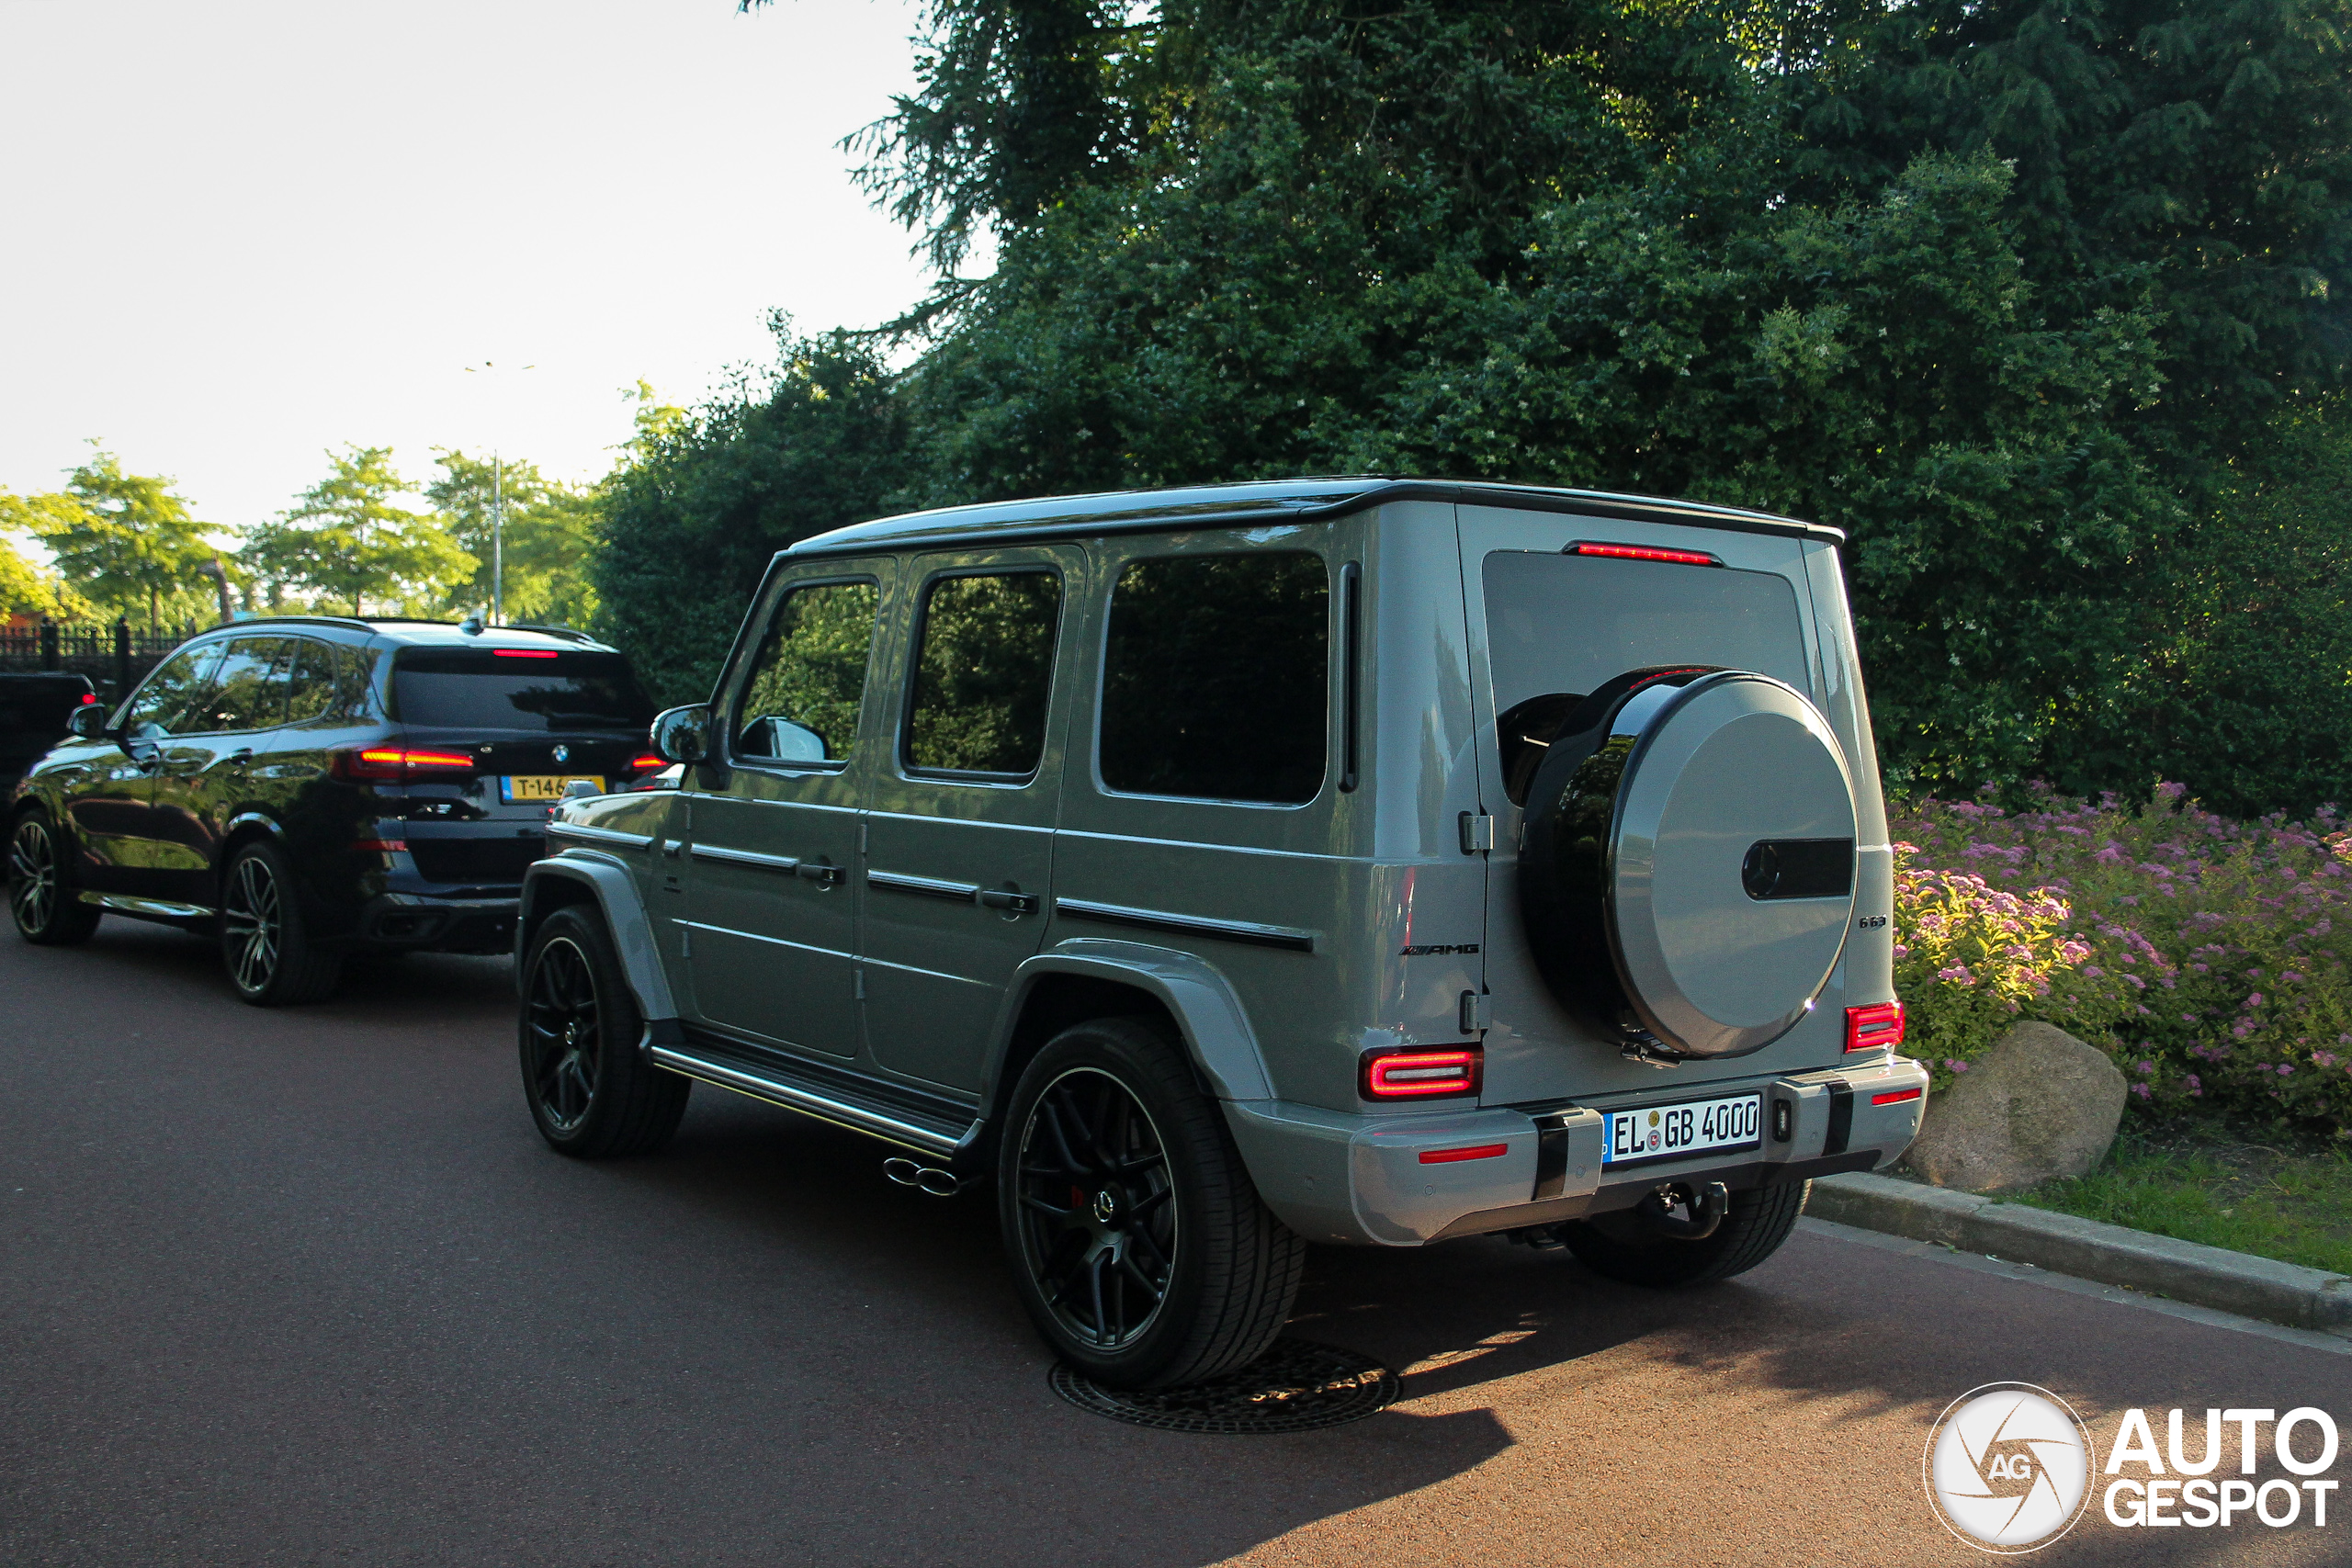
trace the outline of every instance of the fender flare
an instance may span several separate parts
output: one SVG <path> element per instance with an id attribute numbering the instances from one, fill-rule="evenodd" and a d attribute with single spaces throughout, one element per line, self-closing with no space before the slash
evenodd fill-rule
<path id="1" fill-rule="evenodd" d="M 1273 1093 L 1261 1053 L 1238 998 L 1215 966 L 1194 953 L 1138 942 L 1082 937 L 1063 942 L 1025 960 L 1015 970 L 994 1028 L 981 1100 L 981 1117 L 991 1122 L 1011 1086 L 1001 1080 L 1017 1024 L 1039 982 L 1055 975 L 1073 975 L 1131 986 L 1159 999 L 1175 1021 L 1188 1053 L 1214 1097 L 1221 1100 L 1272 1099 Z"/>
<path id="2" fill-rule="evenodd" d="M 679 1016 L 632 871 L 616 859 L 591 850 L 571 848 L 533 863 L 526 871 L 518 906 L 515 976 L 518 990 L 526 981 L 523 962 L 532 933 L 550 905 L 546 896 L 551 883 L 560 881 L 585 886 L 600 911 L 641 1015 L 648 1022 L 674 1020 Z"/>

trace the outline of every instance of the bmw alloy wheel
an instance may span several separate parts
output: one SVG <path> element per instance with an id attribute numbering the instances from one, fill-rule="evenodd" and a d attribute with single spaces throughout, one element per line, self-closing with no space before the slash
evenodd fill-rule
<path id="1" fill-rule="evenodd" d="M 29 933 L 46 931 L 54 911 L 60 892 L 55 843 L 45 822 L 38 817 L 28 817 L 21 821 L 11 839 L 8 873 L 12 911 L 20 929 Z"/>
<path id="2" fill-rule="evenodd" d="M 249 996 L 264 992 L 277 975 L 284 939 L 284 909 L 280 889 L 269 865 L 258 856 L 249 854 L 238 862 L 232 874 L 222 911 L 230 965 L 235 984 Z"/>

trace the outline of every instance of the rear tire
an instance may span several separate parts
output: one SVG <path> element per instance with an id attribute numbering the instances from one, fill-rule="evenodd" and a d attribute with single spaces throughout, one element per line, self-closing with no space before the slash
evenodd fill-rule
<path id="1" fill-rule="evenodd" d="M 40 810 L 21 816 L 10 833 L 6 881 L 11 913 L 19 932 L 27 942 L 39 945 L 74 946 L 86 941 L 99 923 L 100 910 L 81 901 L 73 881 L 70 848 L 64 837 Z"/>
<path id="2" fill-rule="evenodd" d="M 1000 1217 L 1017 1292 L 1046 1341 L 1069 1364 L 1095 1382 L 1116 1387 L 1168 1387 L 1200 1382 L 1244 1366 L 1264 1352 L 1285 1323 L 1298 1287 L 1306 1245 L 1268 1210 L 1253 1186 L 1216 1102 L 1202 1090 L 1179 1046 L 1145 1020 L 1111 1017 L 1077 1025 L 1050 1041 L 1022 1074 L 1008 1107 L 998 1162 Z"/>
<path id="3" fill-rule="evenodd" d="M 537 930 L 526 960 L 518 1043 L 526 1100 L 541 1136 L 558 1152 L 582 1159 L 656 1153 L 671 1140 L 683 1116 L 691 1092 L 691 1080 L 646 1063 L 638 1048 L 644 1030 L 641 1017 L 603 921 L 574 907 L 552 914 Z"/>
<path id="4" fill-rule="evenodd" d="M 1629 1213 L 1600 1215 L 1592 1220 L 1563 1222 L 1553 1232 L 1587 1268 L 1611 1280 L 1654 1288 L 1687 1288 L 1714 1283 L 1761 1265 L 1787 1238 L 1804 1207 L 1810 1182 L 1746 1190 L 1730 1195 L 1728 1211 L 1713 1234 L 1702 1239 L 1690 1240 L 1647 1235 Z"/>
<path id="5" fill-rule="evenodd" d="M 233 854 L 223 876 L 218 937 L 225 966 L 239 998 L 252 1005 L 267 1008 L 300 1005 L 325 999 L 339 984 L 342 961 L 338 955 L 320 953 L 309 939 L 307 917 L 295 878 L 285 857 L 268 842 L 252 842 Z"/>

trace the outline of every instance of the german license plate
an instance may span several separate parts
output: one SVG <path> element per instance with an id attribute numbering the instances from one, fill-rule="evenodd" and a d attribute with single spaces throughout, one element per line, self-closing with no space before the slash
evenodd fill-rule
<path id="1" fill-rule="evenodd" d="M 1761 1092 L 1752 1092 L 1717 1099 L 1607 1112 L 1603 1166 L 1622 1166 L 1679 1158 L 1706 1153 L 1760 1147 Z"/>
<path id="2" fill-rule="evenodd" d="M 501 797 L 505 803 L 561 800 L 566 786 L 576 782 L 589 782 L 600 794 L 605 792 L 605 780 L 599 775 L 510 775 L 501 777 Z"/>

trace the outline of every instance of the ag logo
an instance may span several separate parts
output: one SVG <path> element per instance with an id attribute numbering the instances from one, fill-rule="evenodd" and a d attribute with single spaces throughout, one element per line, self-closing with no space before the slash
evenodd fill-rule
<path id="1" fill-rule="evenodd" d="M 1923 1462 L 1927 1492 L 1939 1519 L 1964 1542 L 1997 1555 L 2036 1551 L 2066 1533 L 2080 1517 L 2087 1501 L 2090 1469 L 2088 1432 L 2069 1406 L 2047 1391 L 2027 1383 L 2001 1382 L 1973 1389 L 1943 1411 L 1928 1438 Z"/>

